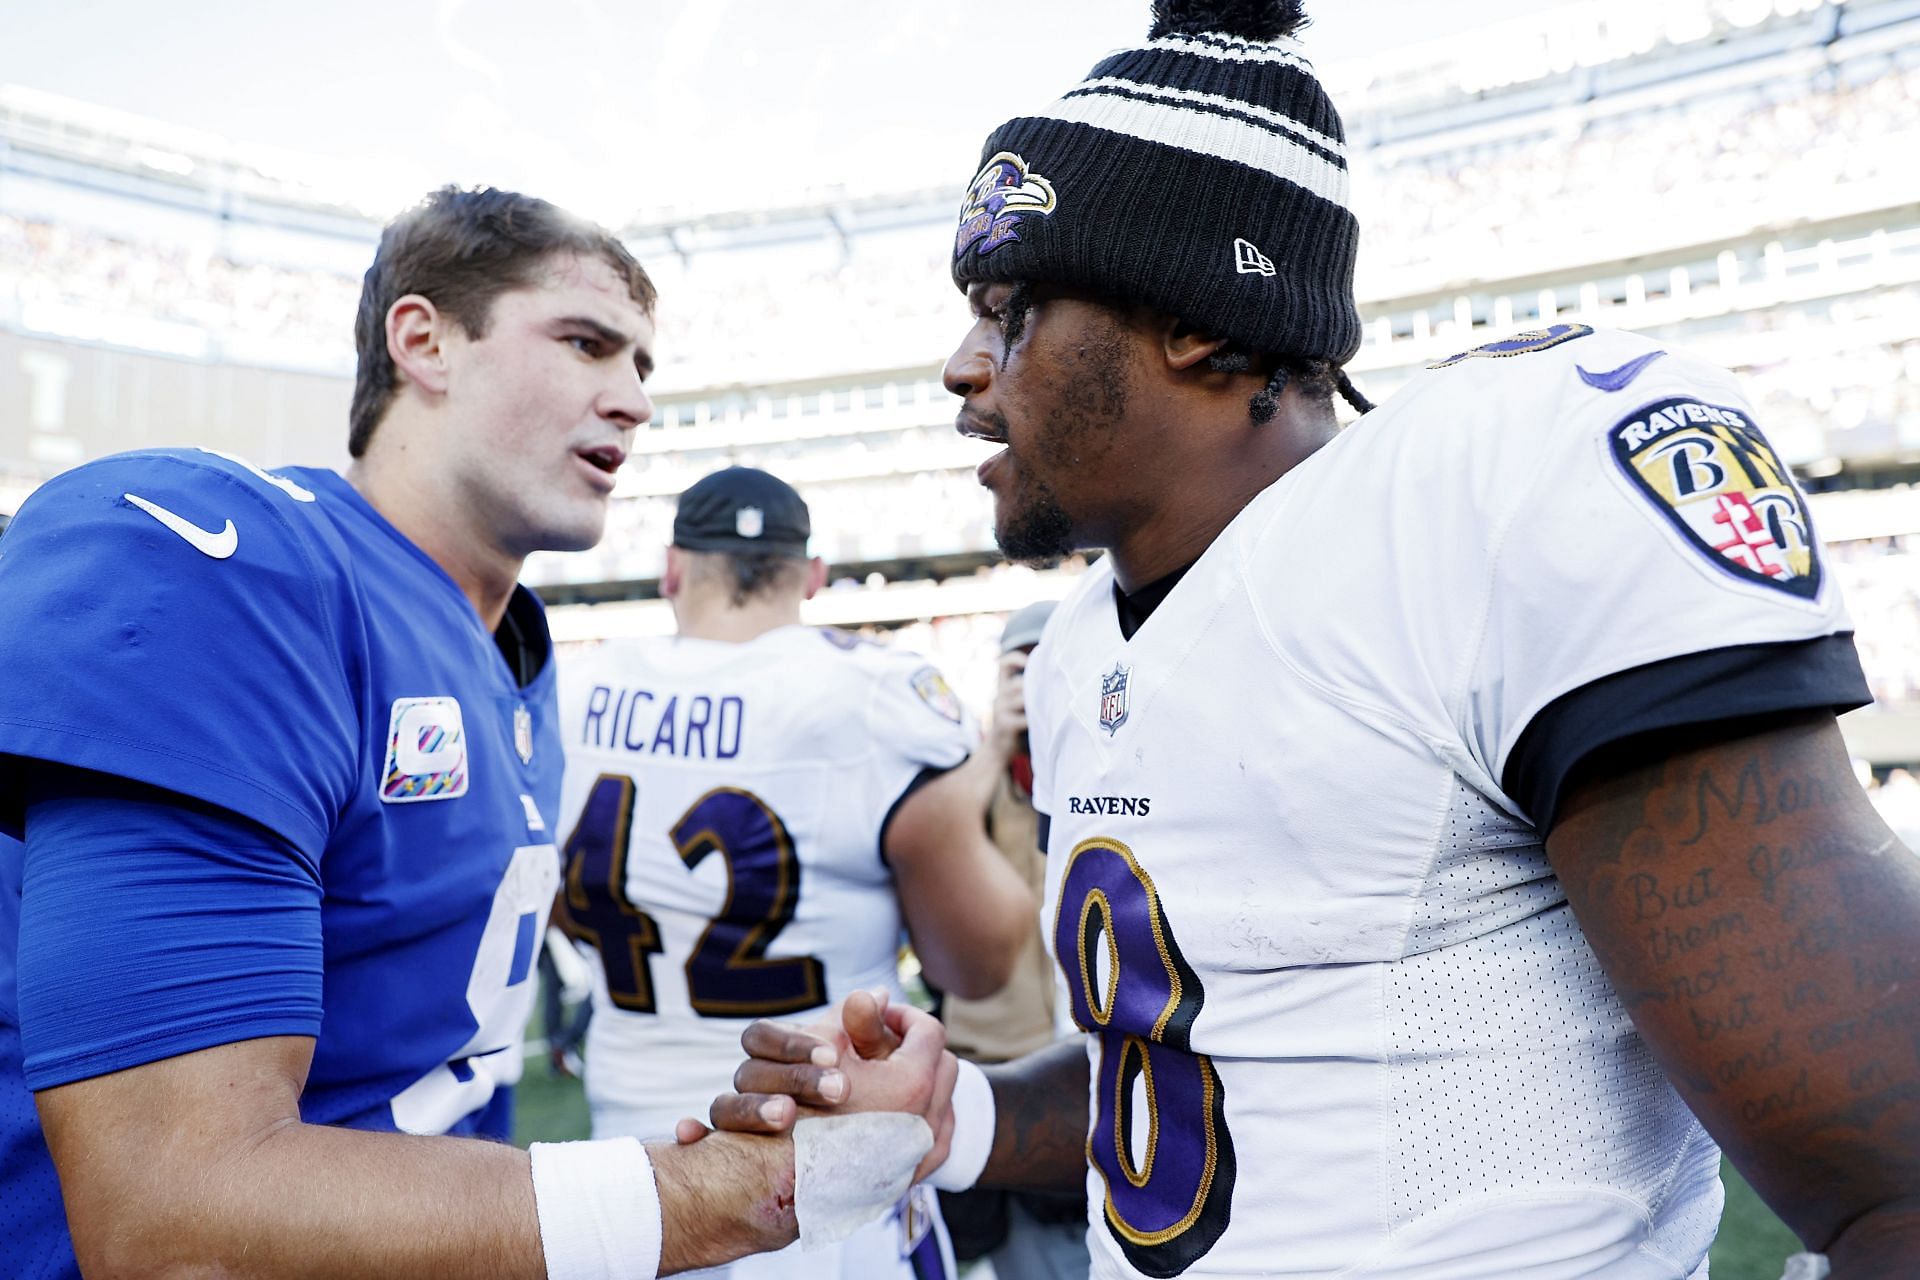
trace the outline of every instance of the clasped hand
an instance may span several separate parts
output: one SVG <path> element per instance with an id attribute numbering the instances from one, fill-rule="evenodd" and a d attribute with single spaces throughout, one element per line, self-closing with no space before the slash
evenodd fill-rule
<path id="1" fill-rule="evenodd" d="M 933 1147 L 914 1174 L 917 1182 L 946 1160 L 953 1128 L 952 1096 L 959 1065 L 945 1047 L 944 1029 L 936 1019 L 912 1007 L 890 1005 L 885 991 L 858 991 L 847 997 L 829 1019 L 804 1027 L 765 1020 L 753 1022 L 741 1036 L 748 1058 L 734 1073 L 734 1091 L 715 1098 L 708 1115 L 713 1128 L 739 1133 L 784 1134 L 803 1116 L 864 1111 L 894 1111 L 922 1116 L 933 1133 Z M 713 1130 L 691 1117 L 678 1123 L 675 1138 L 682 1144 L 696 1143 Z"/>

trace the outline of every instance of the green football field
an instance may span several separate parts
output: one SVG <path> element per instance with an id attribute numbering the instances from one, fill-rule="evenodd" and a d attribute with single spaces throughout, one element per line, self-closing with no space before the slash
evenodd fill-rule
<path id="1" fill-rule="evenodd" d="M 1723 1176 L 1727 1189 L 1727 1204 L 1718 1239 L 1710 1256 L 1712 1280 L 1779 1280 L 1786 1257 L 1800 1248 L 1790 1231 L 1773 1215 L 1731 1167 L 1723 1165 Z M 530 1058 L 517 1101 L 516 1140 L 523 1146 L 532 1141 L 575 1139 L 587 1136 L 589 1119 L 578 1082 L 555 1079 L 548 1074 L 542 1058 Z"/>

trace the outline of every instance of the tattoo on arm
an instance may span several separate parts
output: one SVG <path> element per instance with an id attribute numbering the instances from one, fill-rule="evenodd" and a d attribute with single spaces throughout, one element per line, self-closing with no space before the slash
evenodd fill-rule
<path id="1" fill-rule="evenodd" d="M 1033 1190 L 1072 1190 L 1085 1184 L 1088 1124 L 1089 1068 L 1084 1037 L 1072 1036 L 1014 1062 L 985 1069 L 995 1098 L 996 1130 L 992 1152 L 980 1180 L 981 1185 Z"/>
<path id="2" fill-rule="evenodd" d="M 1765 1198 L 1812 1247 L 1827 1248 L 1884 1209 L 1920 1194 L 1920 864 L 1879 821 L 1853 777 L 1843 743 L 1831 717 L 1772 722 L 1719 742 L 1652 736 L 1633 745 L 1637 756 L 1665 755 L 1658 764 L 1620 766 L 1621 752 L 1586 769 L 1548 843 L 1550 857 L 1589 940 L 1644 1036 L 1687 1102 Z"/>

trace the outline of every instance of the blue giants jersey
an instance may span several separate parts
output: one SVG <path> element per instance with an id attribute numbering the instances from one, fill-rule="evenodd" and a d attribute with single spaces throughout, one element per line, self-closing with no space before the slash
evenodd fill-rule
<path id="1" fill-rule="evenodd" d="M 300 1111 L 308 1122 L 423 1133 L 489 1133 L 499 1088 L 519 1078 L 519 1038 L 533 1002 L 535 958 L 559 872 L 553 840 L 562 763 L 544 614 L 529 592 L 517 591 L 505 627 L 524 638 L 536 670 L 516 672 L 453 580 L 333 472 L 295 468 L 270 474 L 219 454 L 189 450 L 122 454 L 64 473 L 32 496 L 0 545 L 0 834 L 21 837 L 37 760 L 111 776 L 133 793 L 162 787 L 216 820 L 246 819 L 274 851 L 268 870 L 294 888 L 253 906 L 254 885 L 191 896 L 174 879 L 102 902 L 30 832 L 27 846 L 0 837 L 0 1207 L 0 1257 L 26 1250 L 4 1275 L 74 1275 L 56 1186 L 28 1092 L 232 1041 L 285 1033 L 317 1037 Z M 78 936 L 115 929 L 136 909 L 140 923 L 113 935 L 124 993 L 103 980 L 82 995 L 98 1017 L 61 1016 L 45 996 L 48 947 L 70 960 Z M 211 902 L 266 935 L 291 919 L 318 941 L 282 972 L 232 964 Z M 143 983 L 141 965 L 170 969 L 168 980 Z M 67 928 L 36 928 L 52 912 Z M 233 991 L 254 992 L 235 1014 Z"/>

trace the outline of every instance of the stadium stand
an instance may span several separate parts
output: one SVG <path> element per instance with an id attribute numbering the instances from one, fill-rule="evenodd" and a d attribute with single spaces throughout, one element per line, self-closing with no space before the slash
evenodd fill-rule
<path id="1" fill-rule="evenodd" d="M 1814 494 L 1816 518 L 1849 594 L 1878 707 L 1848 720 L 1856 751 L 1881 770 L 1920 762 L 1920 331 L 1920 194 L 1910 170 L 1920 146 L 1920 0 L 1619 0 L 1574 4 L 1327 73 L 1349 121 L 1363 237 L 1359 285 L 1368 332 L 1353 375 L 1376 401 L 1425 363 L 1518 329 L 1568 317 L 1646 332 L 1736 369 L 1771 436 Z M 657 414 L 621 479 L 610 535 L 598 550 L 530 563 L 566 642 L 668 627 L 655 590 L 674 494 L 707 470 L 738 461 L 777 470 L 806 493 L 836 584 L 812 606 L 819 621 L 872 629 L 936 654 L 974 702 L 991 691 L 991 640 L 1005 611 L 1066 589 L 1070 568 L 1039 572 L 1000 565 L 972 469 L 983 451 L 956 437 L 938 366 L 965 314 L 944 272 L 953 192 L 853 191 L 825 204 L 636 217 L 623 234 L 661 286 Z M 134 444 L 205 443 L 272 463 L 342 460 L 352 310 L 380 220 L 282 158 L 44 95 L 0 88 L 0 514 L 60 467 Z"/>

